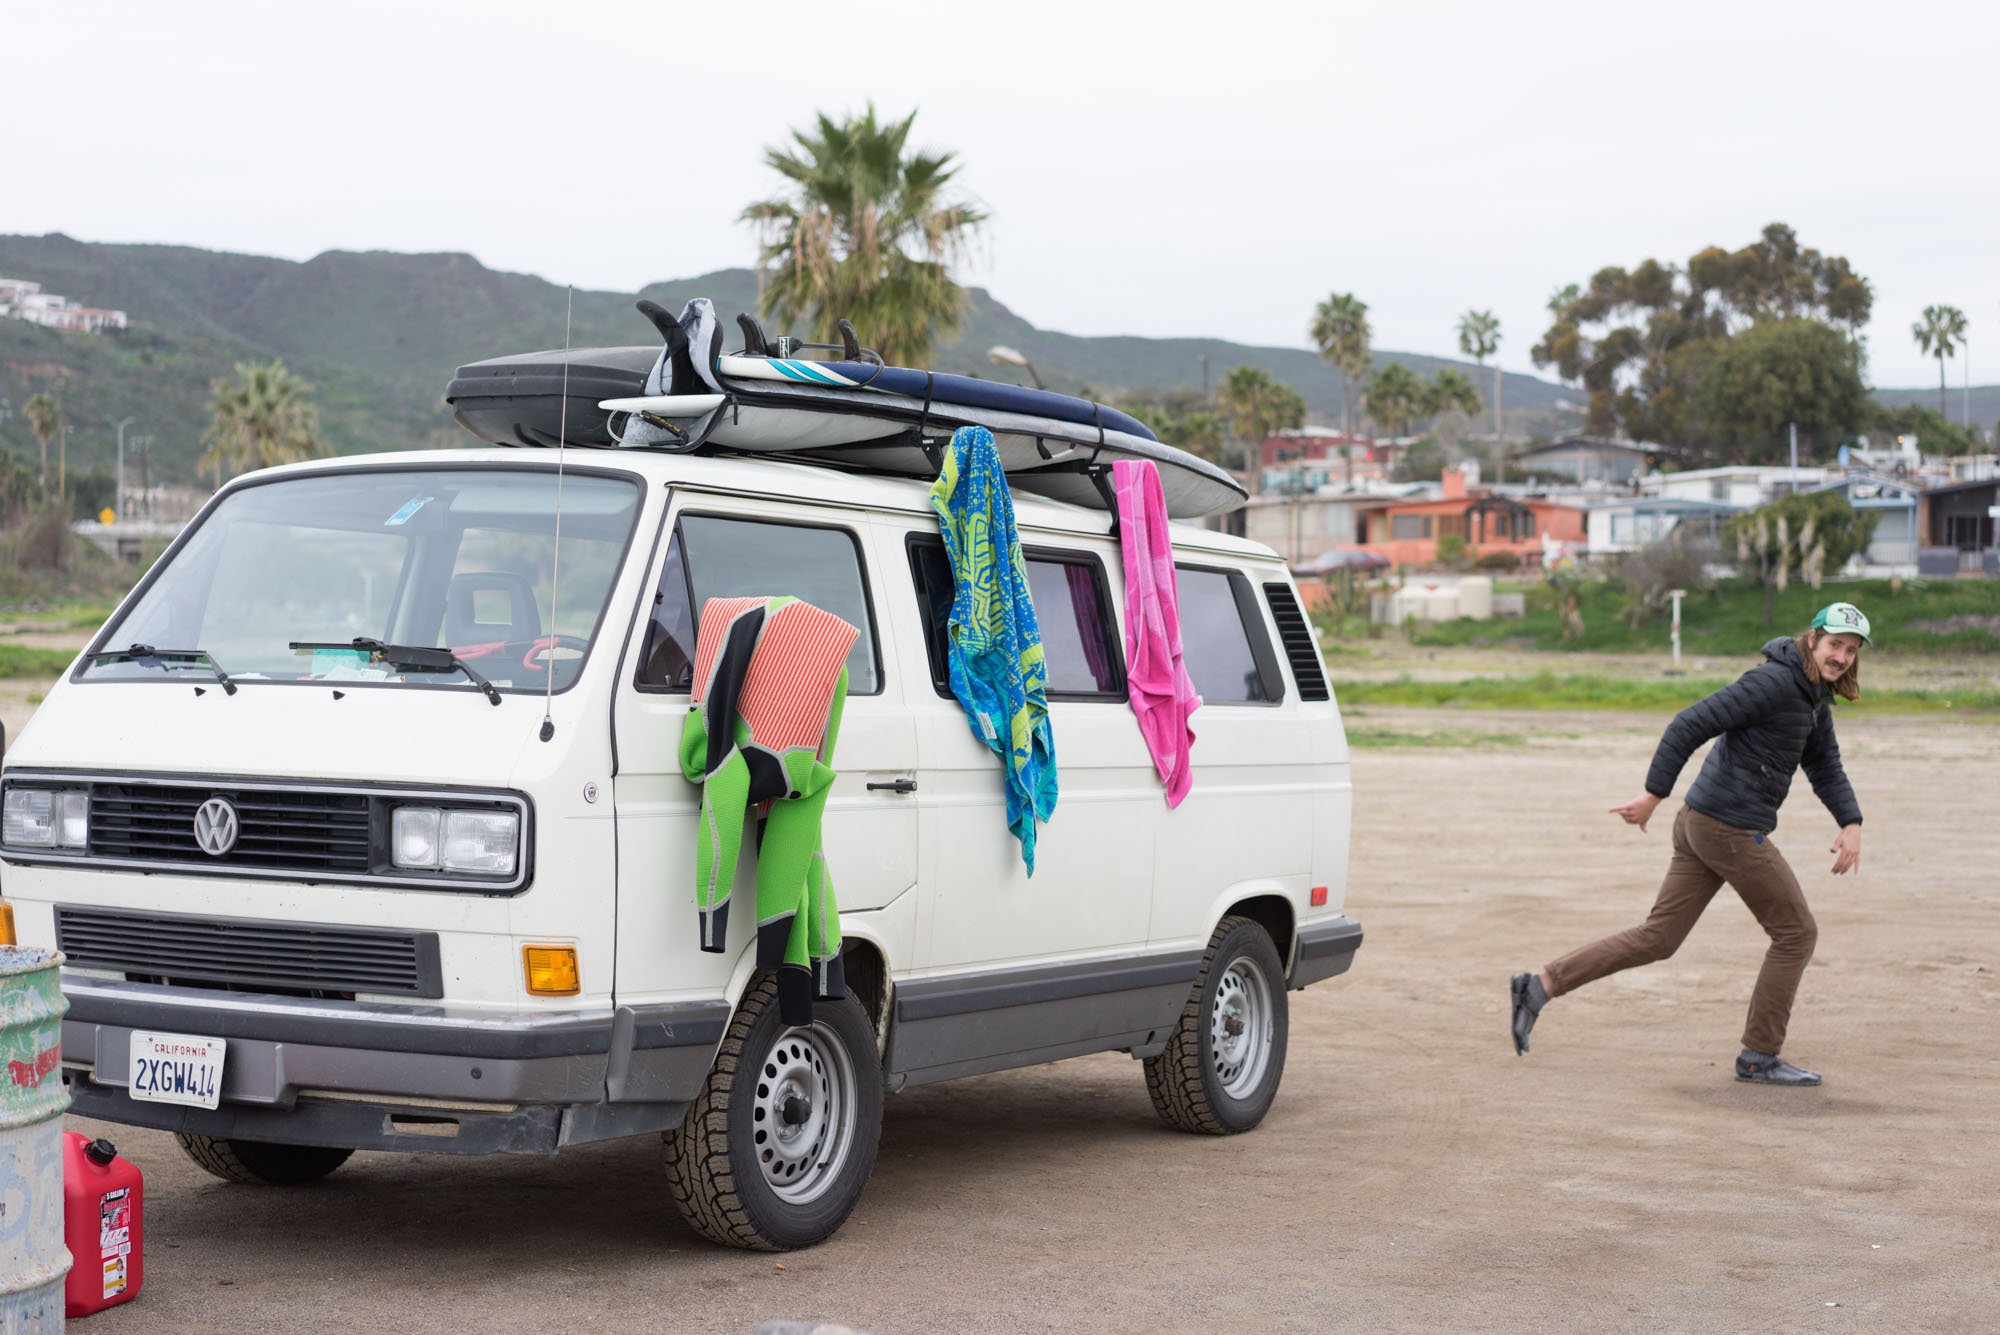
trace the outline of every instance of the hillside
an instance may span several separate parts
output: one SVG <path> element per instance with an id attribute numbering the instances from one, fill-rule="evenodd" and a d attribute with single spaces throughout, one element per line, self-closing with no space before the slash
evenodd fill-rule
<path id="1" fill-rule="evenodd" d="M 338 452 L 458 444 L 466 439 L 441 402 L 444 385 L 462 362 L 563 344 L 564 289 L 537 277 L 492 271 L 469 255 L 327 252 L 303 263 L 175 246 L 93 244 L 55 235 L 0 237 L 0 275 L 30 279 L 84 304 L 125 309 L 133 327 L 118 337 L 62 333 L 0 319 L 0 445 L 26 456 L 37 451 L 20 406 L 38 390 L 59 394 L 68 426 L 71 474 L 113 465 L 116 420 L 133 416 L 132 434 L 150 434 L 161 480 L 192 482 L 210 383 L 244 359 L 278 357 L 312 384 L 324 435 Z M 981 289 L 973 289 L 965 328 L 936 358 L 939 369 L 986 376 L 1018 374 L 991 366 L 985 350 L 999 343 L 1025 352 L 1051 387 L 1108 397 L 1140 387 L 1200 386 L 1204 356 L 1212 383 L 1237 364 L 1259 366 L 1303 393 L 1317 422 L 1338 422 L 1341 376 L 1309 350 L 1248 346 L 1207 338 L 1080 337 L 1037 328 Z M 575 292 L 572 346 L 651 343 L 653 330 L 631 307 L 638 294 L 676 310 L 691 295 L 711 296 L 726 319 L 756 305 L 755 275 L 745 268 L 651 284 L 640 293 Z M 1556 406 L 1574 391 L 1531 376 L 1508 374 L 1505 386 L 1510 431 L 1553 433 L 1572 420 Z M 1425 375 L 1456 360 L 1381 351 L 1376 360 L 1403 362 Z"/>

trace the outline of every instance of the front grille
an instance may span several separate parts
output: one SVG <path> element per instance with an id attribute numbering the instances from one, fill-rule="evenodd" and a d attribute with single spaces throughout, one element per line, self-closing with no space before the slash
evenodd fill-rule
<path id="1" fill-rule="evenodd" d="M 355 874 L 370 870 L 370 800 L 365 794 L 202 787 L 146 783 L 97 783 L 91 797 L 90 853 L 97 856 L 153 861 L 210 862 L 216 865 Z M 202 803 L 215 796 L 227 798 L 237 811 L 241 829 L 234 848 L 214 858 L 201 849 L 195 839 L 195 813 Z"/>
<path id="2" fill-rule="evenodd" d="M 57 945 L 70 965 L 186 984 L 270 989 L 285 992 L 398 994 L 433 999 L 443 995 L 437 934 L 257 920 L 114 912 L 58 906 L 56 910 Z"/>

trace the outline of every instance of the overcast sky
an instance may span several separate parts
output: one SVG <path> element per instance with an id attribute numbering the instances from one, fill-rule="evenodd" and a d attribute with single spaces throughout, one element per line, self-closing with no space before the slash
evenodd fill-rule
<path id="1" fill-rule="evenodd" d="M 1039 326 L 1077 334 L 1204 335 L 1301 347 L 1315 302 L 1351 290 L 1369 303 L 1378 347 L 1455 356 L 1458 315 L 1490 307 L 1503 322 L 1502 364 L 1526 372 L 1551 290 L 1604 266 L 1749 244 L 1768 221 L 1790 222 L 1807 245 L 1847 257 L 1874 285 L 1870 380 L 1884 386 L 1936 384 L 1909 331 L 1925 304 L 1952 303 L 1967 312 L 1973 382 L 2000 381 L 2000 7 L 1989 3 L 1273 3 L 719 4 L 490 0 L 474 3 L 13 3 L 0 30 L 0 232 L 61 231 L 85 240 L 174 243 L 303 259 L 327 249 L 470 252 L 489 266 L 610 291 L 752 262 L 755 240 L 736 215 L 779 184 L 760 157 L 819 110 L 919 111 L 916 139 L 962 157 L 961 186 L 993 215 L 980 256 L 961 274 Z"/>

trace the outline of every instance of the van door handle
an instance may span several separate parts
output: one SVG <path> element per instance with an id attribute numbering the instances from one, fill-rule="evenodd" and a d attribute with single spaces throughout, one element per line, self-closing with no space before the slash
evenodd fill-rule
<path id="1" fill-rule="evenodd" d="M 914 779 L 902 778 L 887 782 L 869 782 L 866 786 L 869 791 L 888 791 L 900 793 L 908 793 L 916 791 L 918 785 Z"/>

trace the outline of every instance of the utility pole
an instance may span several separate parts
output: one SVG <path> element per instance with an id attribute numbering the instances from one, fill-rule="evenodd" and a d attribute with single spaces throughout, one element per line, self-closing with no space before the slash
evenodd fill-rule
<path id="1" fill-rule="evenodd" d="M 126 416 L 116 423 L 117 441 L 116 485 L 114 511 L 115 522 L 124 520 L 125 515 L 125 471 L 124 464 L 126 427 L 136 419 L 132 416 Z"/>
<path id="2" fill-rule="evenodd" d="M 1208 405 L 1210 390 L 1210 357 L 1208 353 L 1203 353 L 1198 356 L 1201 368 L 1201 382 L 1202 398 L 1204 405 Z"/>
<path id="3" fill-rule="evenodd" d="M 1798 490 L 1798 447 L 1796 422 L 1788 423 L 1789 428 L 1790 450 L 1790 491 L 1795 495 Z"/>

